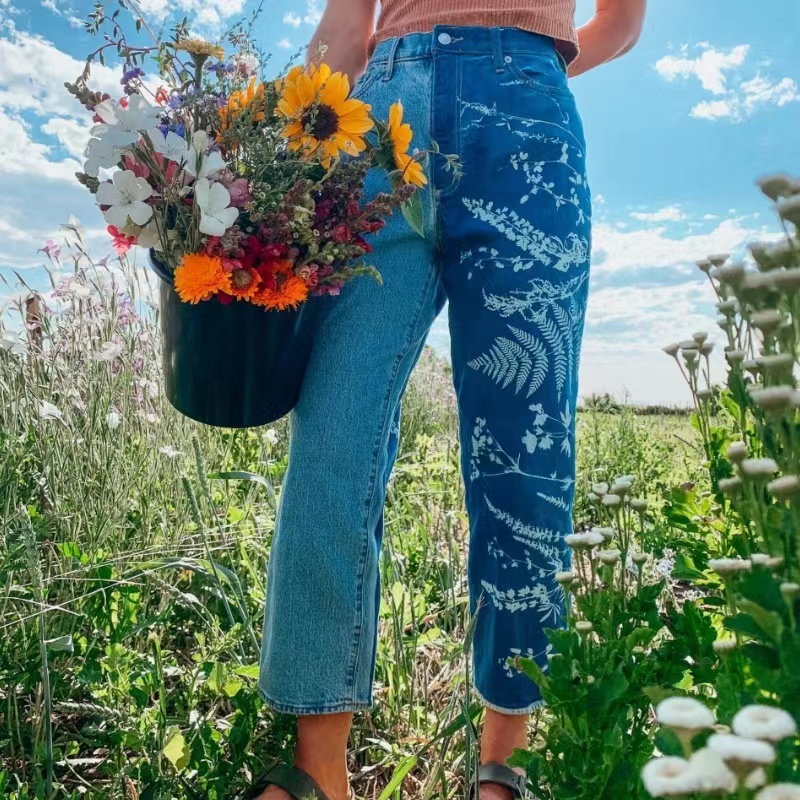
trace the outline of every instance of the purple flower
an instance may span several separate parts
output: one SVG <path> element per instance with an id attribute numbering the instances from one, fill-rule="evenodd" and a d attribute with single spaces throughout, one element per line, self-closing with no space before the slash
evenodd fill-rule
<path id="1" fill-rule="evenodd" d="M 186 134 L 185 124 L 179 123 L 172 126 L 172 131 L 182 138 L 185 138 Z"/>
<path id="2" fill-rule="evenodd" d="M 176 93 L 171 96 L 168 102 L 170 109 L 175 110 L 180 109 L 185 101 L 184 94 Z"/>
<path id="3" fill-rule="evenodd" d="M 145 72 L 139 67 L 134 67 L 128 69 L 124 71 L 121 81 L 123 85 L 128 83 L 145 75 Z"/>

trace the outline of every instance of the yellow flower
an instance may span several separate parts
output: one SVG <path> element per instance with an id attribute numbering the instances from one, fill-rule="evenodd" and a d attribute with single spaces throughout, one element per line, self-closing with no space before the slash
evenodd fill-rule
<path id="1" fill-rule="evenodd" d="M 389 113 L 388 127 L 389 135 L 392 145 L 393 156 L 397 169 L 401 171 L 404 182 L 420 187 L 424 186 L 427 182 L 423 167 L 419 161 L 408 154 L 413 134 L 410 125 L 402 122 L 403 112 L 402 103 L 398 101 L 390 106 Z"/>
<path id="2" fill-rule="evenodd" d="M 201 56 L 206 57 L 213 56 L 220 60 L 224 58 L 224 50 L 221 46 L 214 45 L 204 40 L 191 38 L 178 41 L 175 45 L 175 49 L 187 52 L 193 56 Z"/>
<path id="3" fill-rule="evenodd" d="M 371 106 L 355 99 L 349 99 L 350 86 L 347 76 L 340 72 L 332 73 L 327 65 L 323 64 L 317 68 L 313 66 L 307 70 L 293 69 L 283 81 L 277 111 L 289 120 L 282 133 L 289 141 L 289 150 L 299 151 L 306 156 L 316 156 L 325 167 L 342 152 L 355 156 L 365 149 L 364 135 L 374 126 L 370 114 Z"/>
<path id="4" fill-rule="evenodd" d="M 241 114 L 249 110 L 251 114 L 251 121 L 255 123 L 264 121 L 265 115 L 265 89 L 263 83 L 257 83 L 254 77 L 249 83 L 246 89 L 234 91 L 229 98 L 227 106 L 219 110 L 221 125 L 221 130 L 225 131 L 232 125 Z"/>

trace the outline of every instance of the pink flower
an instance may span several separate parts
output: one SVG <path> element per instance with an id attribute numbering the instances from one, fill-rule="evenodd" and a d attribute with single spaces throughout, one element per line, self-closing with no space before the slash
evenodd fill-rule
<path id="1" fill-rule="evenodd" d="M 253 198 L 249 190 L 249 186 L 248 181 L 244 178 L 237 178 L 227 187 L 230 195 L 230 204 L 235 207 L 241 208 L 245 206 L 253 200 Z"/>
<path id="2" fill-rule="evenodd" d="M 118 256 L 122 256 L 129 251 L 131 247 L 137 243 L 137 239 L 133 236 L 129 236 L 119 231 L 115 226 L 110 225 L 106 228 L 112 239 L 112 245 Z"/>
<path id="3" fill-rule="evenodd" d="M 132 172 L 137 178 L 148 179 L 151 173 L 149 167 L 142 163 L 132 154 L 127 154 L 124 159 L 126 169 Z"/>
<path id="4" fill-rule="evenodd" d="M 61 248 L 51 240 L 47 240 L 44 247 L 36 251 L 39 252 L 44 252 L 50 261 L 58 263 L 61 252 Z"/>

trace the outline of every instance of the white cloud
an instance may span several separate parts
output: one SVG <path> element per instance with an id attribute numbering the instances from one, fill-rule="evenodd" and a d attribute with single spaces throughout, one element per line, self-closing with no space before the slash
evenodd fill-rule
<path id="1" fill-rule="evenodd" d="M 277 43 L 279 48 L 286 49 L 291 49 L 293 45 L 291 41 L 287 38 L 283 38 Z"/>
<path id="2" fill-rule="evenodd" d="M 140 10 L 144 16 L 152 16 L 159 19 L 165 19 L 169 14 L 186 15 L 191 19 L 189 24 L 212 29 L 217 29 L 226 20 L 231 17 L 242 13 L 245 5 L 245 0 L 137 0 Z"/>
<path id="3" fill-rule="evenodd" d="M 322 11 L 319 7 L 318 0 L 306 0 L 306 10 L 304 15 L 302 16 L 293 12 L 288 12 L 283 15 L 283 23 L 298 29 L 302 24 L 317 25 L 321 19 L 322 15 Z"/>
<path id="4" fill-rule="evenodd" d="M 298 29 L 302 23 L 302 18 L 298 15 L 291 12 L 287 12 L 283 17 L 283 23 L 289 25 Z"/>
<path id="5" fill-rule="evenodd" d="M 668 55 L 663 57 L 656 62 L 655 67 L 661 76 L 672 82 L 677 77 L 687 77 L 694 76 L 700 81 L 703 88 L 715 94 L 722 94 L 726 92 L 727 86 L 727 77 L 725 72 L 741 67 L 744 63 L 750 49 L 750 45 L 740 45 L 733 48 L 727 53 L 706 45 L 706 49 L 696 58 L 687 57 L 688 48 L 683 47 L 681 56 Z"/>
<path id="6" fill-rule="evenodd" d="M 672 205 L 657 210 L 653 212 L 632 212 L 630 216 L 639 221 L 650 222 L 681 221 L 685 219 L 685 215 L 681 209 L 676 205 Z"/>
<path id="7" fill-rule="evenodd" d="M 41 131 L 48 135 L 56 137 L 67 152 L 77 159 L 81 159 L 90 136 L 89 132 L 90 122 L 82 123 L 70 118 L 54 117 L 41 126 Z"/>
<path id="8" fill-rule="evenodd" d="M 774 81 L 760 74 L 746 79 L 738 73 L 744 66 L 750 50 L 750 45 L 739 45 L 726 52 L 715 48 L 706 42 L 696 45 L 702 49 L 701 54 L 694 58 L 689 57 L 687 45 L 681 49 L 681 54 L 664 56 L 655 63 L 655 70 L 667 80 L 673 81 L 677 78 L 697 78 L 704 89 L 713 95 L 713 99 L 702 100 L 691 107 L 690 116 L 699 119 L 740 121 L 750 116 L 763 107 L 772 106 L 781 107 L 800 100 L 800 93 L 796 81 L 788 77 Z M 763 60 L 758 66 L 769 66 Z"/>

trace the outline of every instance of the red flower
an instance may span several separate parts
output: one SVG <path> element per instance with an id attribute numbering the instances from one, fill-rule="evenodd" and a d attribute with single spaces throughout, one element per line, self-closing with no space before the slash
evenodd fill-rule
<path id="1" fill-rule="evenodd" d="M 353 236 L 353 243 L 357 244 L 365 253 L 372 253 L 372 246 L 360 235 L 357 234 Z"/>
<path id="2" fill-rule="evenodd" d="M 235 299 L 232 295 L 220 291 L 216 293 L 215 297 L 221 304 L 226 305 L 233 303 Z"/>
<path id="3" fill-rule="evenodd" d="M 170 96 L 167 90 L 163 87 L 160 87 L 155 96 L 155 100 L 159 105 L 163 105 L 169 102 Z"/>
<path id="4" fill-rule="evenodd" d="M 333 231 L 332 238 L 337 243 L 344 243 L 349 242 L 352 236 L 350 229 L 346 224 L 343 223 L 336 226 Z"/>
<path id="5" fill-rule="evenodd" d="M 126 169 L 134 173 L 137 178 L 149 179 L 151 173 L 149 167 L 142 163 L 134 156 L 130 154 L 127 154 L 124 159 Z"/>
<path id="6" fill-rule="evenodd" d="M 137 244 L 137 238 L 122 233 L 114 226 L 109 225 L 107 228 L 108 233 L 112 236 L 112 245 L 118 256 L 121 256 L 128 252 L 133 245 Z"/>

